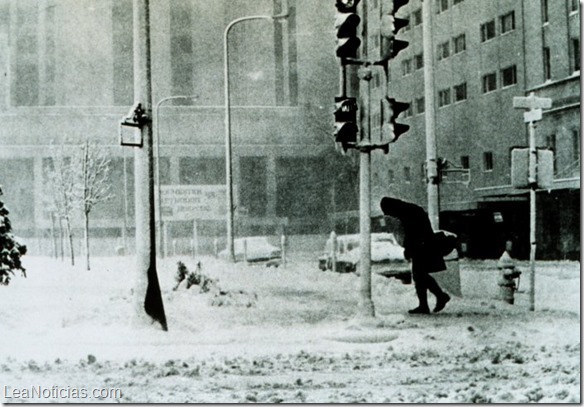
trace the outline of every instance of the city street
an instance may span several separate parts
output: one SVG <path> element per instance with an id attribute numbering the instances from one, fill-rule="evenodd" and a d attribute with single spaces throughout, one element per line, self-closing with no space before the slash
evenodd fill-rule
<path id="1" fill-rule="evenodd" d="M 0 333 L 0 400 L 5 402 L 144 403 L 581 403 L 581 5 L 579 1 L 389 0 L 194 0 L 172 1 L 138 0 L 0 0 Z"/>
<path id="2" fill-rule="evenodd" d="M 376 309 L 376 321 L 355 320 L 358 299 L 359 279 L 354 275 L 318 271 L 315 253 L 293 255 L 286 267 L 231 265 L 212 258 L 202 258 L 201 273 L 213 278 L 224 294 L 201 293 L 197 285 L 187 290 L 184 283 L 174 292 L 176 264 L 181 259 L 191 271 L 196 263 L 187 257 L 168 258 L 158 267 L 169 330 L 132 327 L 131 293 L 134 267 L 132 257 L 95 258 L 95 270 L 87 271 L 50 258 L 28 257 L 29 278 L 15 278 L 0 299 L 4 343 L 0 357 L 0 382 L 9 390 L 34 386 L 121 389 L 122 399 L 58 400 L 80 402 L 318 402 L 580 402 L 580 279 L 578 262 L 538 262 L 536 284 L 536 312 L 529 312 L 527 263 L 518 263 L 523 272 L 514 306 L 496 299 L 498 272 L 495 261 L 461 261 L 462 298 L 453 298 L 442 313 L 425 316 L 409 316 L 406 311 L 416 304 L 413 285 L 405 285 L 397 280 L 373 276 L 373 298 Z M 12 401 L 40 402 L 49 400 L 21 399 Z"/>

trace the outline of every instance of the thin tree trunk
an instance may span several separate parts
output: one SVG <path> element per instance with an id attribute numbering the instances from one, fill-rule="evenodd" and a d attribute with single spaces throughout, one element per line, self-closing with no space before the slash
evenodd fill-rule
<path id="1" fill-rule="evenodd" d="M 72 266 L 76 265 L 75 264 L 74 259 L 74 254 L 73 239 L 69 216 L 65 217 L 66 223 L 67 235 L 68 233 L 70 250 L 71 262 Z"/>
<path id="2" fill-rule="evenodd" d="M 61 261 L 64 261 L 64 235 L 62 217 L 59 217 L 59 229 L 60 253 Z"/>
<path id="3" fill-rule="evenodd" d="M 85 212 L 85 228 L 84 234 L 85 246 L 86 260 L 87 270 L 90 270 L 90 262 L 89 241 L 89 212 Z"/>

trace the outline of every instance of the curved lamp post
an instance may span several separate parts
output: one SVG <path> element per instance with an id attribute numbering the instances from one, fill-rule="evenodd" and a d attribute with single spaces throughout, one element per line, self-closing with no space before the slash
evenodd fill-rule
<path id="1" fill-rule="evenodd" d="M 233 26 L 244 21 L 255 20 L 273 20 L 279 18 L 284 18 L 288 16 L 287 12 L 280 14 L 271 16 L 265 15 L 249 16 L 238 18 L 230 22 L 225 29 L 224 34 L 224 87 L 225 119 L 225 139 L 226 181 L 227 190 L 226 195 L 227 223 L 227 252 L 229 261 L 235 263 L 234 244 L 234 219 L 233 196 L 232 163 L 232 146 L 230 108 L 229 64 L 229 60 L 228 35 Z"/>
<path id="2" fill-rule="evenodd" d="M 176 96 L 172 96 L 166 97 L 158 101 L 155 106 L 155 122 L 156 154 L 156 172 L 157 198 L 158 201 L 156 205 L 157 206 L 158 220 L 158 245 L 161 257 L 165 257 L 163 230 L 163 223 L 161 209 L 161 194 L 160 171 L 160 148 L 159 125 L 159 107 L 165 102 L 170 100 L 185 99 L 190 99 L 194 100 L 198 99 L 198 95 L 178 95 Z"/>

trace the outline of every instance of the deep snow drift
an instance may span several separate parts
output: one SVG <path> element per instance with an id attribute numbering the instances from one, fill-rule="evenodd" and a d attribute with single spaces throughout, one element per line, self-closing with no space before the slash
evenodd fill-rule
<path id="1" fill-rule="evenodd" d="M 156 326 L 138 326 L 133 323 L 131 290 L 134 277 L 134 261 L 132 257 L 94 258 L 91 272 L 51 258 L 26 257 L 28 278 L 14 277 L 9 287 L 0 287 L 0 327 L 3 343 L 0 353 L 0 389 L 3 401 L 44 402 L 54 401 L 91 402 L 427 402 L 465 403 L 478 402 L 580 402 L 580 264 L 575 262 L 542 262 L 537 265 L 535 313 L 528 310 L 529 282 L 527 264 L 520 264 L 523 274 L 514 306 L 496 299 L 498 274 L 495 261 L 461 261 L 462 298 L 454 298 L 442 313 L 426 316 L 409 316 L 406 311 L 416 305 L 414 286 L 373 275 L 373 294 L 377 320 L 366 323 L 354 318 L 358 309 L 360 279 L 355 275 L 318 271 L 315 255 L 297 255 L 284 267 L 230 265 L 211 258 L 202 258 L 202 272 L 215 279 L 223 291 L 237 294 L 219 301 L 210 293 L 200 293 L 196 285 L 187 290 L 184 283 L 174 292 L 176 264 L 180 259 L 193 271 L 196 261 L 186 256 L 163 260 L 158 267 L 169 331 L 164 333 Z M 30 390 L 34 385 L 67 390 L 55 399 L 14 397 L 14 390 Z M 72 389 L 121 389 L 122 398 L 73 398 Z"/>

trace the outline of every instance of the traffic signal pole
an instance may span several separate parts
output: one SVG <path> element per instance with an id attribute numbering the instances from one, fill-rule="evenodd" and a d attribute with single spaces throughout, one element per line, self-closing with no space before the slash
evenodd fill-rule
<path id="1" fill-rule="evenodd" d="M 365 318 L 376 316 L 372 299 L 371 278 L 371 156 L 371 149 L 360 149 L 360 200 L 359 204 L 360 244 L 360 291 L 359 316 Z M 370 144 L 371 139 L 370 128 L 370 82 L 372 78 L 371 67 L 362 67 L 359 71 L 360 86 L 359 86 L 361 113 L 360 120 L 361 142 L 364 146 Z M 363 42 L 362 59 L 366 61 L 368 56 L 367 13 L 367 0 L 363 0 L 362 13 L 363 17 L 362 36 Z"/>
<path id="2" fill-rule="evenodd" d="M 153 149 L 152 126 L 152 105 L 151 82 L 149 12 L 149 0 L 133 0 L 133 11 L 134 77 L 134 100 L 140 103 L 145 113 L 144 119 L 135 131 L 141 133 L 142 146 L 135 149 L 135 209 L 136 269 L 136 280 L 134 292 L 135 311 L 139 320 L 148 315 L 150 322 L 157 321 L 163 330 L 167 331 L 167 324 L 156 268 L 155 232 Z"/>
<path id="3" fill-rule="evenodd" d="M 427 187 L 427 205 L 429 218 L 432 226 L 435 230 L 439 228 L 439 181 L 437 161 L 437 148 L 435 128 L 435 103 L 433 55 L 432 17 L 433 17 L 432 9 L 433 1 L 427 0 L 422 2 L 423 20 L 423 50 L 424 68 L 425 110 L 426 153 Z"/>

